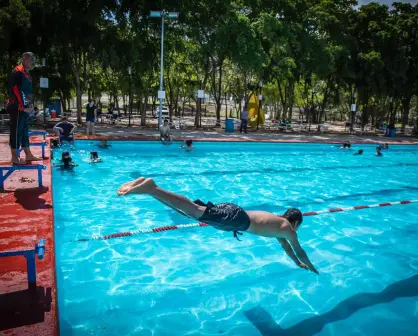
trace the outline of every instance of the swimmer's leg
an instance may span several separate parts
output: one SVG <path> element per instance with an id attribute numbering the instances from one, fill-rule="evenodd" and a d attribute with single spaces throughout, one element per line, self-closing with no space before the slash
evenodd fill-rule
<path id="1" fill-rule="evenodd" d="M 123 186 L 119 189 L 118 194 L 125 196 L 131 194 L 147 194 L 155 198 L 162 203 L 187 216 L 192 218 L 199 219 L 204 213 L 207 207 L 196 204 L 190 200 L 183 196 L 175 194 L 166 190 L 159 188 L 151 178 L 144 180 L 138 184 L 132 186 L 132 184 L 128 190 L 121 191 Z"/>

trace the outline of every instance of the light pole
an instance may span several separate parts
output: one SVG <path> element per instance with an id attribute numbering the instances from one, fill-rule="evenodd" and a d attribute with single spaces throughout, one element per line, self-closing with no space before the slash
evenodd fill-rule
<path id="1" fill-rule="evenodd" d="M 163 88 L 163 79 L 164 57 L 164 18 L 171 19 L 177 19 L 180 13 L 176 12 L 168 12 L 164 11 L 150 11 L 150 18 L 161 18 L 162 25 L 161 32 L 161 53 L 160 60 L 161 58 L 160 69 L 160 86 L 158 96 L 160 103 L 158 121 L 158 129 L 162 126 L 162 104 L 165 97 L 165 92 Z"/>
<path id="2" fill-rule="evenodd" d="M 131 126 L 131 122 L 132 106 L 132 101 L 131 94 L 132 92 L 131 87 L 131 83 L 132 67 L 130 66 L 128 67 L 129 83 L 129 103 L 128 101 L 129 107 L 129 121 L 128 125 L 129 127 Z"/>
<path id="3" fill-rule="evenodd" d="M 312 115 L 312 114 L 314 107 L 314 97 L 315 93 L 316 93 L 314 89 L 312 89 L 311 102 L 311 107 L 309 111 L 309 128 L 308 133 L 312 132 L 311 131 Z"/>
<path id="4" fill-rule="evenodd" d="M 195 127 L 198 128 L 200 124 L 201 127 L 201 106 L 202 98 L 204 98 L 204 92 L 202 89 L 202 77 L 199 73 L 198 79 L 199 77 L 199 83 L 198 98 L 197 107 L 197 111 L 195 119 Z"/>
<path id="5" fill-rule="evenodd" d="M 351 115 L 350 130 L 350 134 L 352 134 L 354 129 L 355 118 L 356 112 L 356 99 L 357 95 L 356 91 L 354 91 L 353 98 L 353 103 L 351 105 Z"/>

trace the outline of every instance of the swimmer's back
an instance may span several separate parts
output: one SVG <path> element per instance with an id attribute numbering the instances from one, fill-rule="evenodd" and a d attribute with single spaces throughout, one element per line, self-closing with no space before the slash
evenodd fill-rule
<path id="1" fill-rule="evenodd" d="M 289 230 L 293 230 L 288 220 L 282 217 L 277 216 L 271 213 L 262 211 L 247 211 L 247 213 L 250 218 L 250 226 L 247 232 L 258 235 L 266 237 L 274 237 L 278 238 L 286 236 L 286 232 Z"/>

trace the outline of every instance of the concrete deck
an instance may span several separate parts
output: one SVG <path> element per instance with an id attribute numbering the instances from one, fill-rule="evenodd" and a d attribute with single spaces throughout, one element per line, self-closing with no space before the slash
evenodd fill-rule
<path id="1" fill-rule="evenodd" d="M 0 334 L 18 336 L 49 336 L 58 335 L 56 296 L 54 243 L 53 236 L 53 218 L 51 180 L 51 168 L 48 160 L 44 160 L 47 170 L 43 170 L 43 188 L 38 188 L 37 171 L 28 171 L 14 172 L 5 182 L 5 191 L 0 192 L 0 251 L 9 251 L 33 249 L 42 237 L 46 239 L 46 251 L 44 259 L 36 261 L 37 269 L 37 289 L 35 293 L 28 291 L 27 286 L 26 259 L 22 256 L 0 258 Z M 0 136 L 0 162 L 10 161 L 10 154 L 7 136 Z M 41 155 L 41 148 L 37 147 L 32 151 L 39 156 Z M 21 182 L 22 176 L 33 180 L 33 182 Z M 49 157 L 49 148 L 45 154 Z"/>

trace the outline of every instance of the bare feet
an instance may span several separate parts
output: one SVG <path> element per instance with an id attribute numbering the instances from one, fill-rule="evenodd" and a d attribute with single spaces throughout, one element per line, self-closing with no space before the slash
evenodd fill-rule
<path id="1" fill-rule="evenodd" d="M 36 157 L 32 155 L 28 155 L 30 156 L 26 156 L 26 159 L 25 157 L 26 162 L 37 161 L 41 161 L 44 159 Z"/>
<path id="2" fill-rule="evenodd" d="M 122 195 L 129 190 L 135 186 L 145 181 L 145 178 L 143 177 L 141 177 L 137 179 L 136 180 L 125 183 L 118 189 L 117 193 L 120 197 Z"/>
<path id="3" fill-rule="evenodd" d="M 26 163 L 23 159 L 17 158 L 12 158 L 11 163 L 14 165 L 26 165 Z"/>
<path id="4" fill-rule="evenodd" d="M 147 179 L 141 178 L 134 181 L 127 185 L 126 184 L 121 187 L 118 191 L 118 195 L 123 196 L 125 196 L 131 194 L 145 194 L 149 193 L 154 189 L 156 188 L 156 185 L 153 179 L 149 178 Z"/>

